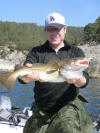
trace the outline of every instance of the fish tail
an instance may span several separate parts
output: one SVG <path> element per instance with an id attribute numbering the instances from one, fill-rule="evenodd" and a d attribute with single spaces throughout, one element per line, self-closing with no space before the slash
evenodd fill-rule
<path id="1" fill-rule="evenodd" d="M 14 86 L 16 80 L 16 76 L 12 74 L 14 73 L 12 72 L 8 72 L 10 73 L 3 74 L 0 78 L 0 84 L 2 85 L 9 90 L 12 90 Z"/>

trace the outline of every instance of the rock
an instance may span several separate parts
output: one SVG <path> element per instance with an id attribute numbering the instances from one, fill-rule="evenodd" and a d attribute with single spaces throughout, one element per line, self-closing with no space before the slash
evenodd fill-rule
<path id="1" fill-rule="evenodd" d="M 92 59 L 90 62 L 90 64 L 88 70 L 90 77 L 95 78 L 100 78 L 100 45 L 94 46 L 90 45 L 92 46 L 88 45 L 82 45 L 84 46 L 79 46 L 84 52 L 86 56 L 87 57 L 91 57 Z"/>
<path id="2" fill-rule="evenodd" d="M 14 63 L 19 63 L 25 60 L 25 56 L 22 52 L 15 50 L 15 51 L 6 56 L 5 59 L 10 61 Z"/>
<path id="3" fill-rule="evenodd" d="M 2 60 L 4 59 L 0 60 L 0 71 L 13 71 L 14 70 L 15 64 L 12 63 L 6 60 Z"/>
<path id="4" fill-rule="evenodd" d="M 6 55 L 5 59 L 0 59 L 0 71 L 13 71 L 16 64 L 22 64 L 22 62 L 24 62 L 26 56 L 24 56 L 26 55 L 21 52 L 16 50 L 15 51 L 10 53 L 10 52 Z"/>

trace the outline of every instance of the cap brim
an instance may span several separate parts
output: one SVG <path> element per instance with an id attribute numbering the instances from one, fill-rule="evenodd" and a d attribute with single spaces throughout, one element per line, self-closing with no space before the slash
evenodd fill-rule
<path id="1" fill-rule="evenodd" d="M 52 26 L 53 26 L 59 29 L 60 29 L 66 25 L 64 25 L 56 23 L 52 23 L 50 24 L 49 24 L 45 27 Z"/>

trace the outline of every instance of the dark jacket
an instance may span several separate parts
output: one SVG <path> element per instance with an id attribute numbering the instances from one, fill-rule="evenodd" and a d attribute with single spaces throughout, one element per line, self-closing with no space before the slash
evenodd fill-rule
<path id="1" fill-rule="evenodd" d="M 59 109 L 70 101 L 74 100 L 77 96 L 78 94 L 79 88 L 76 87 L 72 84 L 68 84 L 67 82 L 57 83 L 51 83 L 47 82 L 45 83 L 37 81 L 36 80 L 34 90 L 35 96 L 34 94 L 35 101 L 37 105 L 42 111 L 51 112 L 55 112 L 59 110 Z M 56 53 L 51 47 L 48 41 L 46 41 L 45 44 L 35 47 L 31 50 L 27 56 L 25 63 L 25 64 L 30 63 L 48 63 L 49 59 L 55 56 L 61 60 L 65 58 L 83 57 L 85 56 L 82 50 L 79 48 L 75 46 L 71 45 L 66 42 L 65 41 L 65 46 L 62 48 Z M 83 73 L 86 78 L 87 82 L 86 83 L 82 88 L 86 86 L 88 84 L 89 80 L 89 76 L 87 72 L 85 70 Z"/>

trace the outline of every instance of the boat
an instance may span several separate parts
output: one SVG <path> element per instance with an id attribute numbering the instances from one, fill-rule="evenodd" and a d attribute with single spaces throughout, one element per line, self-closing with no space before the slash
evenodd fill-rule
<path id="1" fill-rule="evenodd" d="M 32 114 L 32 112 L 30 108 L 28 107 L 26 108 L 25 108 L 22 110 L 17 108 L 16 110 L 14 107 L 14 111 L 4 110 L 5 109 L 0 110 L 0 130 L 4 131 L 2 132 L 5 133 L 23 133 L 23 129 L 25 125 L 26 122 Z"/>
<path id="2" fill-rule="evenodd" d="M 11 111 L 2 109 L 0 111 L 0 130 L 4 131 L 2 132 L 5 133 L 23 133 L 23 129 L 27 120 L 29 119 L 32 114 L 32 110 L 28 107 L 24 108 L 23 110 L 16 108 L 12 109 L 15 111 Z M 94 122 L 93 121 L 94 129 L 94 133 L 100 133 L 100 119 L 98 120 Z"/>

